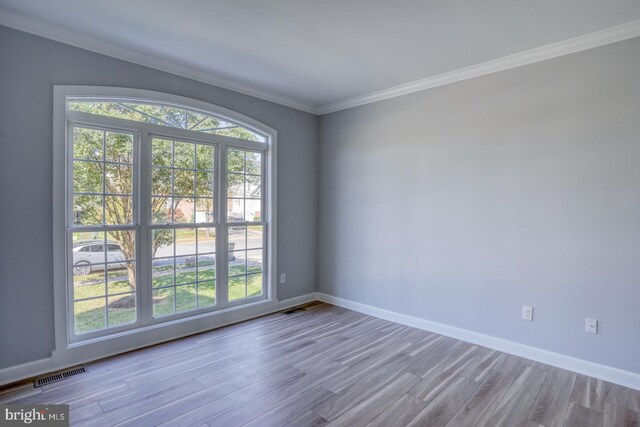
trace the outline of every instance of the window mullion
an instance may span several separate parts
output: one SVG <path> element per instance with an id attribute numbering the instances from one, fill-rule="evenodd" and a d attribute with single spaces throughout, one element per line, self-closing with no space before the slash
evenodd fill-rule
<path id="1" fill-rule="evenodd" d="M 67 122 L 66 131 L 66 149 L 67 155 L 65 160 L 66 164 L 66 174 L 65 178 L 66 182 L 66 213 L 65 217 L 66 221 L 66 255 L 65 259 L 66 263 L 65 275 L 66 299 L 65 297 L 67 323 L 66 328 L 65 346 L 75 337 L 75 332 L 74 328 L 75 324 L 74 311 L 74 293 L 72 272 L 73 258 L 72 250 L 73 246 L 73 231 L 74 226 L 73 193 L 73 132 L 74 127 L 71 123 Z M 71 284 L 69 284 L 69 277 L 71 277 Z"/>
<path id="2" fill-rule="evenodd" d="M 262 264 L 263 268 L 262 275 L 262 292 L 270 298 L 272 297 L 269 287 L 269 279 L 271 276 L 271 268 L 277 268 L 269 263 L 268 238 L 270 236 L 271 230 L 268 224 L 271 222 L 270 214 L 267 209 L 267 201 L 270 197 L 267 184 L 268 177 L 267 158 L 267 152 L 262 152 L 261 159 L 261 210 L 261 221 L 263 229 L 262 244 L 263 251 L 262 254 Z"/>
<path id="3" fill-rule="evenodd" d="M 138 204 L 139 208 L 138 215 L 138 265 L 139 269 L 138 276 L 140 280 L 137 285 L 137 296 L 139 303 L 139 308 L 138 312 L 140 324 L 144 325 L 150 323 L 152 319 L 151 263 L 151 231 L 150 227 L 151 219 L 151 211 L 150 207 L 151 193 L 151 146 L 150 137 L 148 131 L 143 130 L 139 132 L 139 144 L 138 148 L 139 158 L 139 165 L 137 174 L 139 185 L 137 186 L 138 194 Z"/>
<path id="4" fill-rule="evenodd" d="M 228 241 L 227 210 L 227 193 L 228 189 L 227 180 L 227 145 L 221 144 L 219 148 L 218 156 L 217 195 L 218 198 L 217 221 L 219 225 L 219 237 L 216 242 L 217 246 L 217 266 L 216 270 L 217 278 L 217 295 L 220 308 L 225 308 L 228 304 L 228 276 L 227 272 L 228 266 Z"/>

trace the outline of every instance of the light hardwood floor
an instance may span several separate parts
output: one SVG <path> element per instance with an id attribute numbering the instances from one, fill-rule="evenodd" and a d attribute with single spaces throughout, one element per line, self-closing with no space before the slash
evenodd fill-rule
<path id="1" fill-rule="evenodd" d="M 302 311 L 291 314 L 280 313 L 106 359 L 87 365 L 88 373 L 37 389 L 29 382 L 0 389 L 0 403 L 69 403 L 72 425 L 101 426 L 271 426 L 524 426 L 638 426 L 640 422 L 640 392 L 435 334 L 401 325 L 322 303 L 311 303 Z"/>

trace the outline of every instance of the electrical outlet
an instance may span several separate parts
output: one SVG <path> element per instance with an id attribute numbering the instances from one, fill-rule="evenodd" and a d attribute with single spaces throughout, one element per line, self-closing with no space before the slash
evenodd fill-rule
<path id="1" fill-rule="evenodd" d="M 533 307 L 531 306 L 522 306 L 522 319 L 524 320 L 533 321 Z"/>
<path id="2" fill-rule="evenodd" d="M 286 275 L 285 273 L 281 273 L 280 276 L 280 284 L 285 284 L 286 282 Z"/>
<path id="3" fill-rule="evenodd" d="M 596 334 L 598 333 L 598 321 L 597 319 L 593 319 L 587 318 L 586 321 L 585 326 L 586 332 Z"/>

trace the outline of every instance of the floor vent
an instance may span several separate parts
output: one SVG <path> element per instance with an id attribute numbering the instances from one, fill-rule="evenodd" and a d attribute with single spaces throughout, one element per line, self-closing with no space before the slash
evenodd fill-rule
<path id="1" fill-rule="evenodd" d="M 298 308 L 294 308 L 283 312 L 283 314 L 290 315 L 288 314 L 292 314 L 303 311 L 306 311 L 306 309 L 299 307 Z"/>
<path id="2" fill-rule="evenodd" d="M 49 384 L 61 381 L 74 376 L 82 374 L 86 372 L 84 367 L 75 368 L 41 377 L 34 380 L 34 387 L 40 387 Z"/>

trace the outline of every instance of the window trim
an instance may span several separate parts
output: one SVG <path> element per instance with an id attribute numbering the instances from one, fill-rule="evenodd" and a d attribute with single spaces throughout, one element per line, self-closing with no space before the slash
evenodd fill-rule
<path id="1" fill-rule="evenodd" d="M 54 88 L 53 140 L 54 146 L 53 209 L 54 271 L 54 305 L 55 353 L 64 354 L 66 350 L 108 340 L 116 340 L 128 335 L 143 334 L 151 329 L 184 330 L 185 326 L 177 323 L 200 325 L 203 318 L 238 316 L 238 310 L 255 311 L 254 305 L 264 303 L 277 303 L 277 135 L 274 129 L 249 117 L 216 105 L 175 95 L 145 90 L 114 87 L 88 86 L 56 86 Z M 154 103 L 166 103 L 199 110 L 242 125 L 265 136 L 266 142 L 244 140 L 221 135 L 200 133 L 148 123 L 132 121 L 100 115 L 100 127 L 129 131 L 143 127 L 147 138 L 157 134 L 178 139 L 208 142 L 217 145 L 217 166 L 224 164 L 223 157 L 227 144 L 242 149 L 265 151 L 264 211 L 266 232 L 265 243 L 265 295 L 257 298 L 249 298 L 221 306 L 218 300 L 215 310 L 201 309 L 164 317 L 143 323 L 139 317 L 133 325 L 137 325 L 136 329 L 115 327 L 108 329 L 109 334 L 82 334 L 82 341 L 75 340 L 69 316 L 73 315 L 69 302 L 67 281 L 69 273 L 67 251 L 71 243 L 67 226 L 69 184 L 69 139 L 68 130 L 72 124 L 96 126 L 95 115 L 76 111 L 67 111 L 67 101 L 74 98 L 96 98 L 143 101 Z M 139 249 L 148 241 L 148 228 L 141 216 L 145 214 L 138 205 L 133 227 L 140 229 L 136 255 L 143 270 L 150 268 L 149 261 Z M 135 134 L 138 164 L 150 163 L 150 150 L 143 150 L 141 146 L 142 136 Z M 148 190 L 144 184 L 148 179 L 137 176 L 140 181 L 138 200 L 148 196 Z M 150 296 L 142 295 L 138 287 L 138 304 L 149 304 Z M 218 232 L 227 225 L 218 217 Z M 166 336 L 170 340 L 176 337 Z"/>

